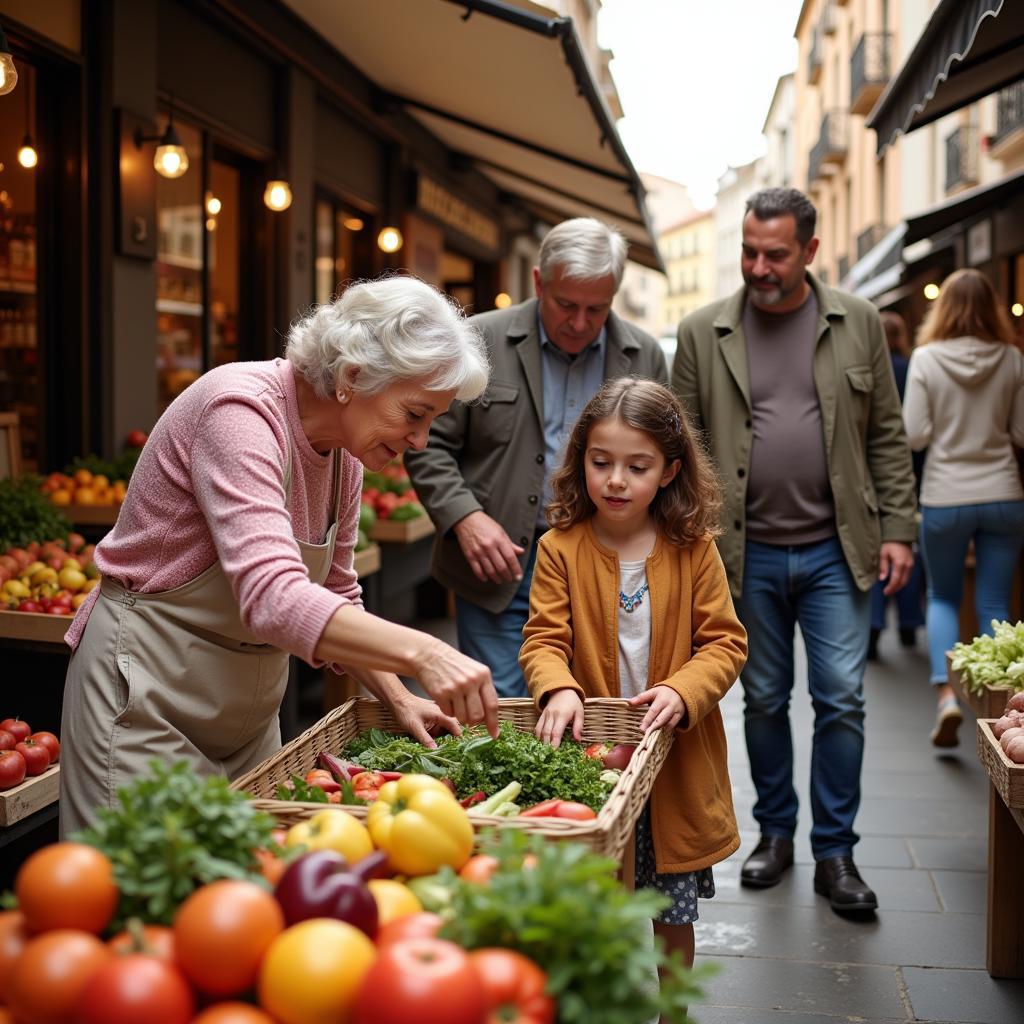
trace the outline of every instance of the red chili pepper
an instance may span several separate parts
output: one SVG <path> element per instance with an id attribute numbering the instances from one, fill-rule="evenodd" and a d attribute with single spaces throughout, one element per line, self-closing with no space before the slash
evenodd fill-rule
<path id="1" fill-rule="evenodd" d="M 465 808 L 468 808 L 478 803 L 483 802 L 486 798 L 486 794 L 482 791 L 478 791 L 459 801 L 460 805 Z"/>
<path id="2" fill-rule="evenodd" d="M 558 806 L 562 801 L 558 799 L 548 799 L 521 811 L 518 817 L 538 817 L 553 816 Z"/>

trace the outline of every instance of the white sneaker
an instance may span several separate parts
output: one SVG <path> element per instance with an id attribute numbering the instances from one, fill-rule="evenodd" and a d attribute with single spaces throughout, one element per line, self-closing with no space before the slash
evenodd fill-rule
<path id="1" fill-rule="evenodd" d="M 931 735 L 931 741 L 934 746 L 942 748 L 948 748 L 958 746 L 957 732 L 963 720 L 963 716 L 955 697 L 944 700 L 939 704 L 936 723 Z"/>

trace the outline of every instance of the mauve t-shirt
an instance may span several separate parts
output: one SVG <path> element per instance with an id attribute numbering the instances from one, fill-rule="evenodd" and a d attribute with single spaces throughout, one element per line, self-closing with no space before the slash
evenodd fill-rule
<path id="1" fill-rule="evenodd" d="M 813 362 L 818 332 L 818 302 L 812 290 L 802 306 L 790 313 L 766 313 L 747 301 L 743 317 L 748 359 L 752 408 L 752 444 L 746 504 L 748 538 L 763 543 L 789 546 L 820 541 L 835 534 L 834 506 L 829 480 L 820 407 L 813 376 Z"/>

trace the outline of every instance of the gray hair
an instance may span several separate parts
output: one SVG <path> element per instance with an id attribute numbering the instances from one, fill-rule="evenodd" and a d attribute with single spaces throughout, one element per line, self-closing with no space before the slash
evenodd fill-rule
<path id="1" fill-rule="evenodd" d="M 814 205 L 804 193 L 795 188 L 772 187 L 757 191 L 747 199 L 745 213 L 752 213 L 758 220 L 763 221 L 788 215 L 794 217 L 797 240 L 805 247 L 814 235 L 816 224 L 817 212 Z"/>
<path id="2" fill-rule="evenodd" d="M 539 267 L 542 283 L 550 280 L 556 268 L 561 268 L 566 279 L 580 281 L 592 281 L 611 275 L 618 290 L 622 278 L 628 247 L 625 237 L 618 229 L 593 218 L 581 217 L 564 221 L 552 229 L 545 237 L 540 247 Z"/>
<path id="3" fill-rule="evenodd" d="M 478 330 L 468 322 L 458 304 L 425 283 L 411 276 L 395 276 L 351 285 L 339 298 L 319 306 L 291 326 L 285 350 L 286 357 L 320 397 L 330 397 L 353 369 L 358 370 L 353 389 L 365 393 L 376 393 L 397 380 L 418 380 L 429 391 L 455 390 L 458 399 L 470 402 L 485 391 L 490 371 L 485 344 Z"/>

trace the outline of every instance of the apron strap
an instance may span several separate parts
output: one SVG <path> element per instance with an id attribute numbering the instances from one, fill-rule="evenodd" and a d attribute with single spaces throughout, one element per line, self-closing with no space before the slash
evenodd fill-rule
<path id="1" fill-rule="evenodd" d="M 339 512 L 339 505 L 341 493 L 341 462 L 342 452 L 340 448 L 336 448 L 333 452 L 332 469 L 332 484 L 329 511 L 329 522 L 333 523 L 338 520 Z"/>

